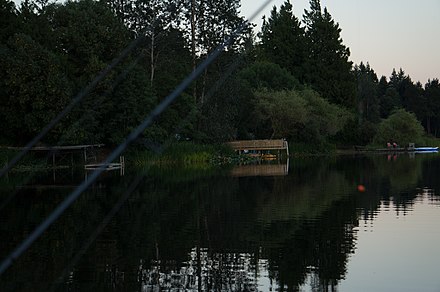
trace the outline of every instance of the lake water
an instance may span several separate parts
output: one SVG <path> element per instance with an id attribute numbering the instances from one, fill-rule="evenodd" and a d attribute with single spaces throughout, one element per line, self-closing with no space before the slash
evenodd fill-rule
<path id="1" fill-rule="evenodd" d="M 139 173 L 108 173 L 101 178 L 69 208 L 67 212 L 0 277 L 0 291 L 295 291 L 440 291 L 440 178 L 440 156 L 436 154 L 405 155 L 345 156 L 291 159 L 288 163 L 250 166 L 233 169 L 210 170 L 202 167 L 187 169 L 150 169 L 145 176 L 137 176 L 141 184 L 131 192 L 131 183 Z M 24 174 L 12 174 L 0 180 L 0 254 L 2 259 L 34 229 L 84 178 L 84 173 L 65 170 L 29 178 Z"/>

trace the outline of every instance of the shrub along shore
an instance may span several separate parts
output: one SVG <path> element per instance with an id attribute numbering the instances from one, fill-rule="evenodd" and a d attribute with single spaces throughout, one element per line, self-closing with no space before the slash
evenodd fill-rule
<path id="1" fill-rule="evenodd" d="M 152 150 L 139 147 L 130 148 L 125 154 L 126 158 L 126 165 L 135 169 L 143 169 L 152 167 L 159 168 L 177 167 L 186 168 L 209 168 L 212 166 L 233 165 L 243 163 L 251 163 L 259 160 L 259 157 L 254 157 L 244 154 L 238 154 L 228 146 L 223 144 L 200 144 L 192 142 L 176 142 L 161 149 Z M 342 146 L 338 147 L 334 144 L 328 143 L 315 144 L 297 143 L 290 142 L 289 145 L 289 157 L 327 156 L 356 153 L 356 148 L 352 146 Z M 28 153 L 22 161 L 12 169 L 13 172 L 44 171 L 53 167 L 51 159 L 41 155 L 38 156 L 33 153 Z M 18 154 L 18 151 L 1 149 L 0 152 L 0 165 L 5 166 L 14 156 Z M 428 136 L 424 136 L 416 146 L 440 146 L 440 139 L 435 138 Z M 368 150 L 372 150 L 386 148 L 384 144 L 369 144 L 361 149 Z M 74 167 L 83 167 L 83 160 L 74 160 Z M 282 154 L 283 159 L 286 154 Z"/>

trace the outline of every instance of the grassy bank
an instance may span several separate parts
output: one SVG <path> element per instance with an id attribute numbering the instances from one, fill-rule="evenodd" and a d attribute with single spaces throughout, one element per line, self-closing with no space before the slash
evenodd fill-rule
<path id="1" fill-rule="evenodd" d="M 47 159 L 35 156 L 33 153 L 27 153 L 20 161 L 20 162 L 11 169 L 12 172 L 33 171 L 41 171 L 47 169 Z M 19 150 L 1 149 L 0 152 L 0 167 L 2 168 L 8 164 L 15 156 L 19 154 Z"/>
<path id="2" fill-rule="evenodd" d="M 424 136 L 420 142 L 415 144 L 416 147 L 440 147 L 440 138 L 438 138 L 430 136 Z M 385 148 L 388 146 L 384 145 L 372 143 L 364 147 L 367 149 L 372 150 L 383 148 Z M 408 147 L 408 145 L 407 144 L 403 145 L 398 144 L 400 145 L 397 146 L 402 147 Z"/>
<path id="3" fill-rule="evenodd" d="M 438 138 L 430 136 L 425 136 L 424 139 L 424 145 L 419 145 L 421 146 L 438 147 L 440 147 L 440 138 Z"/>
<path id="4" fill-rule="evenodd" d="M 172 166 L 204 168 L 208 168 L 214 165 L 232 163 L 238 158 L 232 149 L 224 145 L 203 145 L 190 142 L 181 142 L 173 144 L 160 153 L 156 153 L 148 150 L 136 150 L 128 153 L 127 158 L 127 162 L 137 168 L 141 168 L 148 167 L 153 165 L 158 166 Z"/>
<path id="5" fill-rule="evenodd" d="M 161 153 L 156 153 L 146 150 L 136 150 L 128 153 L 126 162 L 137 168 L 150 167 L 151 165 L 164 167 L 169 166 L 175 166 L 191 168 L 209 168 L 218 165 L 252 162 L 259 158 L 243 155 L 237 155 L 232 149 L 225 145 L 203 145 L 190 142 L 182 142 L 171 145 Z M 330 155 L 336 153 L 336 145 L 328 143 L 315 144 L 301 143 L 295 143 L 289 142 L 289 155 L 294 157 L 301 156 L 307 156 Z"/>

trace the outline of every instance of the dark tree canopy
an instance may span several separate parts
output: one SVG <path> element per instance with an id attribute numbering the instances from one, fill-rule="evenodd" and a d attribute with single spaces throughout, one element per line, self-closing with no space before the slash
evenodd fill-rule
<path id="1" fill-rule="evenodd" d="M 356 92 L 356 98 L 358 107 L 360 122 L 366 121 L 373 122 L 378 122 L 380 117 L 379 109 L 378 90 L 378 81 L 377 76 L 373 70 L 368 63 L 366 65 L 361 62 L 359 66 L 355 64 L 353 72 L 357 83 Z"/>
<path id="2" fill-rule="evenodd" d="M 306 50 L 305 33 L 304 29 L 301 25 L 299 19 L 293 14 L 293 7 L 289 0 L 281 6 L 279 12 L 275 6 L 267 20 L 264 19 L 261 32 L 261 59 L 274 63 L 286 69 L 301 82 L 305 82 L 304 67 L 306 59 Z"/>
<path id="3" fill-rule="evenodd" d="M 334 21 L 327 9 L 321 10 L 320 0 L 310 0 L 310 10 L 306 10 L 304 14 L 304 22 L 306 26 L 307 55 L 306 74 L 306 81 L 331 102 L 333 102 L 351 108 L 355 105 L 355 87 L 351 73 L 352 63 L 349 61 L 350 51 L 343 43 L 340 35 L 341 31 L 339 24 Z"/>
<path id="4" fill-rule="evenodd" d="M 179 84 L 219 44 L 243 23 L 239 0 L 181 0 L 177 1 L 139 0 L 83 0 L 52 3 L 46 0 L 24 0 L 18 7 L 10 0 L 0 0 L 0 121 L 4 126 L 1 144 L 22 145 L 32 138 L 76 96 L 136 38 L 143 37 L 137 47 L 84 97 L 82 101 L 45 137 L 42 143 L 53 144 L 102 143 L 113 145 L 118 143 L 149 114 L 151 110 Z M 264 20 L 259 38 L 255 38 L 251 25 L 245 25 L 243 34 L 225 49 L 220 56 L 142 135 L 140 145 L 178 139 L 193 140 L 199 142 L 220 143 L 228 140 L 279 137 L 285 136 L 300 142 L 310 143 L 369 144 L 377 132 L 382 130 L 381 122 L 400 110 L 408 112 L 422 124 L 427 133 L 437 137 L 440 133 L 440 87 L 438 79 L 429 80 L 425 85 L 414 81 L 402 69 L 393 71 L 388 81 L 386 76 L 378 78 L 369 64 L 362 62 L 354 67 L 349 60 L 350 52 L 341 39 L 341 28 L 319 0 L 310 0 L 310 8 L 305 10 L 302 22 L 295 16 L 292 2 L 286 1 L 278 8 L 274 7 L 270 15 Z"/>

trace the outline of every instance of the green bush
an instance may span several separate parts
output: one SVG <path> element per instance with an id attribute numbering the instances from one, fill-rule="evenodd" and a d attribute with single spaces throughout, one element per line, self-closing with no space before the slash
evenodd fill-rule
<path id="1" fill-rule="evenodd" d="M 406 111 L 403 109 L 399 109 L 392 114 L 386 119 L 381 122 L 379 126 L 376 134 L 374 139 L 374 143 L 378 145 L 384 145 L 388 142 L 395 142 L 402 146 L 406 146 L 410 143 L 422 144 L 424 143 L 423 134 L 424 136 L 424 131 L 423 127 L 417 119 L 415 115 Z"/>
<path id="2" fill-rule="evenodd" d="M 423 140 L 424 140 L 424 145 L 427 146 L 436 147 L 440 147 L 440 138 L 438 138 L 431 136 L 425 136 Z"/>
<path id="3" fill-rule="evenodd" d="M 288 91 L 269 91 L 265 90 L 257 92 L 255 101 L 256 109 L 255 115 L 256 119 L 256 124 L 263 124 L 270 125 L 271 138 L 285 138 L 289 140 L 306 142 L 310 144 L 317 144 L 324 143 L 329 138 L 341 131 L 350 119 L 351 115 L 348 111 L 341 107 L 330 103 L 313 90 L 307 89 L 299 91 L 294 90 Z"/>

